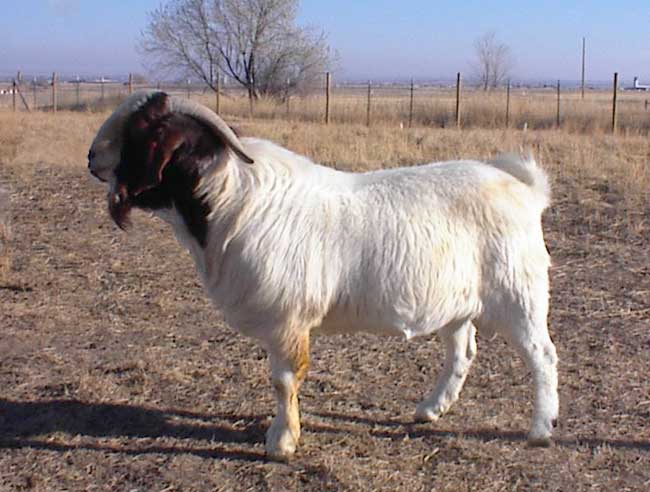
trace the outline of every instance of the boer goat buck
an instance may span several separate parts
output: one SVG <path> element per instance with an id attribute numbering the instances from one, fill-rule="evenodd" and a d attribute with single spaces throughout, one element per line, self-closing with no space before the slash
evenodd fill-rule
<path id="1" fill-rule="evenodd" d="M 502 334 L 526 362 L 534 383 L 534 407 L 528 443 L 548 446 L 558 413 L 556 351 L 547 330 L 549 256 L 542 237 L 541 214 L 550 201 L 548 178 L 532 159 L 505 157 L 489 162 L 455 161 L 363 173 L 348 173 L 321 166 L 270 142 L 253 138 L 238 138 L 218 116 L 203 106 L 159 92 L 138 92 L 123 102 L 100 128 L 89 152 L 89 172 L 108 185 L 108 209 L 115 223 L 124 229 L 132 207 L 149 210 L 171 225 L 180 242 L 189 250 L 208 295 L 231 327 L 259 341 L 269 354 L 272 381 L 277 400 L 277 414 L 266 434 L 266 452 L 273 459 L 287 459 L 294 453 L 300 437 L 298 390 L 308 370 L 310 333 L 330 334 L 363 331 L 411 338 L 436 332 L 444 344 L 447 358 L 434 390 L 416 409 L 416 419 L 435 422 L 457 400 L 476 351 L 475 330 Z"/>

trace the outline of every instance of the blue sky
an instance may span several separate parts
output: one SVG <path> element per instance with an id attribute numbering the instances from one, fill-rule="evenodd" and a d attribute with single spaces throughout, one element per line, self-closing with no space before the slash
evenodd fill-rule
<path id="1" fill-rule="evenodd" d="M 473 55 L 473 40 L 488 30 L 495 31 L 500 40 L 510 46 L 515 60 L 514 76 L 521 79 L 579 79 L 581 37 L 587 37 L 587 79 L 592 80 L 610 80 L 613 72 L 618 70 L 625 81 L 637 75 L 650 83 L 650 4 L 644 0 L 542 1 L 504 0 L 487 2 L 478 0 L 450 1 L 420 0 L 302 0 L 299 22 L 320 27 L 328 33 L 330 45 L 340 53 L 340 78 L 369 79 L 377 80 L 414 77 L 418 79 L 452 78 L 457 71 L 470 72 Z M 158 6 L 161 0 L 20 0 L 0 14 L 0 76 L 8 76 L 20 68 L 26 73 L 45 74 L 54 70 L 71 74 L 115 74 L 144 71 L 141 59 L 134 49 L 140 32 L 146 24 L 146 12 Z"/>

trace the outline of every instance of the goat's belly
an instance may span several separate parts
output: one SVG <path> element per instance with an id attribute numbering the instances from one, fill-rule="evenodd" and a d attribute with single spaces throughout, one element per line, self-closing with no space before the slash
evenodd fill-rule
<path id="1" fill-rule="evenodd" d="M 461 319 L 466 319 L 466 315 L 460 316 L 432 316 L 424 320 L 394 318 L 390 320 L 352 317 L 342 317 L 330 313 L 321 324 L 313 329 L 312 333 L 316 335 L 325 335 L 348 334 L 362 332 L 382 336 L 399 336 L 407 339 L 430 334 L 449 324 Z"/>

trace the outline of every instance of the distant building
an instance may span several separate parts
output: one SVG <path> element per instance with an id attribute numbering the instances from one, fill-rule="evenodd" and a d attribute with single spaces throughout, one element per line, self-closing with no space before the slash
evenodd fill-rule
<path id="1" fill-rule="evenodd" d="M 639 82 L 639 78 L 635 76 L 633 80 L 633 85 L 632 90 L 643 91 L 649 91 L 650 89 L 650 85 L 642 84 Z"/>

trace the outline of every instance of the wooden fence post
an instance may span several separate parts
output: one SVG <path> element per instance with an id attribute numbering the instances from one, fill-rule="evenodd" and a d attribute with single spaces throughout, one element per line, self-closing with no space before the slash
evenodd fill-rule
<path id="1" fill-rule="evenodd" d="M 330 72 L 326 72 L 326 97 L 325 120 L 325 124 L 328 125 L 330 121 L 330 109 L 331 87 L 331 76 Z"/>
<path id="2" fill-rule="evenodd" d="M 367 119 L 366 124 L 369 128 L 371 124 L 371 101 L 372 89 L 372 85 L 371 81 L 368 81 L 367 96 Z"/>
<path id="3" fill-rule="evenodd" d="M 287 79 L 286 98 L 286 119 L 289 120 L 290 118 L 290 101 L 291 97 L 290 90 L 290 79 Z"/>
<path id="4" fill-rule="evenodd" d="M 105 81 L 103 76 L 102 75 L 100 83 L 101 89 L 101 103 L 103 104 L 105 100 Z"/>
<path id="5" fill-rule="evenodd" d="M 455 111 L 456 127 L 460 129 L 461 123 L 460 105 L 461 89 L 461 73 L 459 72 L 457 73 L 456 88 L 456 107 Z"/>
<path id="6" fill-rule="evenodd" d="M 618 74 L 619 73 L 615 72 L 613 82 L 613 89 L 612 112 L 612 126 L 611 124 L 612 133 L 616 133 L 617 129 L 617 98 L 618 78 Z"/>
<path id="7" fill-rule="evenodd" d="M 505 123 L 505 127 L 509 129 L 510 105 L 510 93 L 511 83 L 509 79 L 508 78 L 506 89 L 506 104 Z"/>
<path id="8" fill-rule="evenodd" d="M 78 75 L 76 78 L 76 104 L 79 109 L 80 106 L 80 79 Z"/>
<path id="9" fill-rule="evenodd" d="M 412 77 L 411 81 L 410 90 L 410 94 L 409 115 L 409 120 L 408 127 L 411 128 L 412 126 L 413 117 L 414 105 L 414 82 Z"/>
<path id="10" fill-rule="evenodd" d="M 191 97 L 191 91 L 190 86 L 191 82 L 190 79 L 187 79 L 187 99 L 190 99 Z"/>
<path id="11" fill-rule="evenodd" d="M 36 77 L 34 77 L 32 82 L 33 108 L 35 111 L 37 108 L 37 96 L 36 91 L 37 93 L 36 85 L 37 87 L 37 81 Z"/>
<path id="12" fill-rule="evenodd" d="M 53 112 L 56 113 L 58 109 L 57 90 L 57 76 L 56 72 L 53 72 L 52 77 L 52 96 Z"/>
<path id="13" fill-rule="evenodd" d="M 129 73 L 128 84 L 128 93 L 130 96 L 133 92 L 133 74 L 131 73 Z"/>
<path id="14" fill-rule="evenodd" d="M 215 105 L 216 114 L 220 114 L 220 94 L 221 90 L 220 77 L 220 73 L 217 69 L 216 76 L 215 98 Z"/>
<path id="15" fill-rule="evenodd" d="M 557 101 L 556 122 L 556 127 L 560 129 L 561 123 L 561 114 L 560 97 L 561 91 L 560 80 L 558 80 L 557 83 Z"/>

